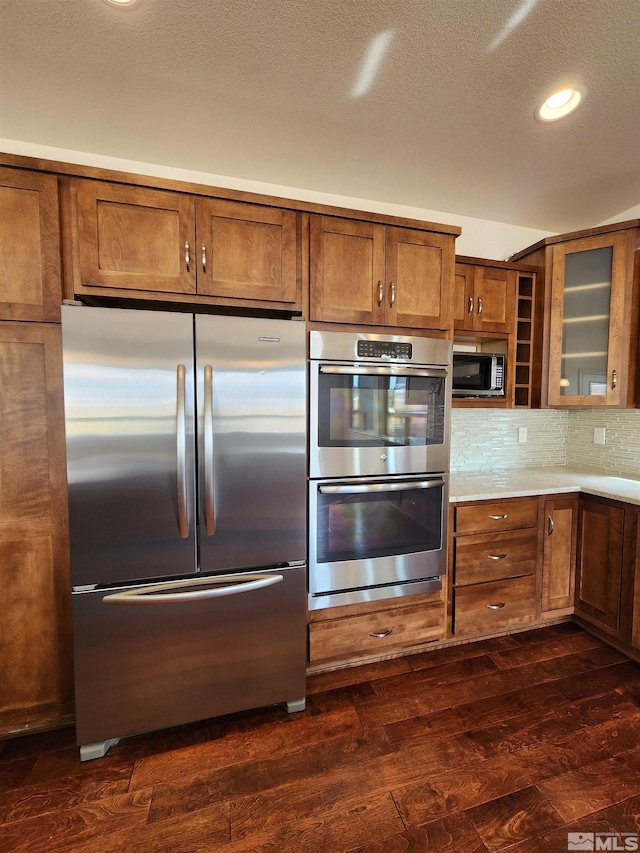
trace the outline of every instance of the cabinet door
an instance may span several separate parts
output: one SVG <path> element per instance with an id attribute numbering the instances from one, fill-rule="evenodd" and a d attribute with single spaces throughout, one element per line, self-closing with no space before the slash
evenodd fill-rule
<path id="1" fill-rule="evenodd" d="M 0 457 L 0 585 L 3 593 L 0 614 L 0 735 L 70 722 L 73 708 L 70 600 L 67 530 L 64 425 L 62 406 L 62 364 L 59 326 L 0 322 L 0 433 L 3 442 Z"/>
<path id="2" fill-rule="evenodd" d="M 623 542 L 625 513 L 623 508 L 592 500 L 580 499 L 579 506 L 578 541 L 578 576 L 576 586 L 576 608 L 594 620 L 616 631 L 620 629 L 621 600 L 623 561 Z"/>
<path id="3" fill-rule="evenodd" d="M 544 500 L 543 527 L 542 594 L 541 613 L 573 607 L 576 552 L 577 514 L 577 497 Z"/>
<path id="4" fill-rule="evenodd" d="M 386 324 L 391 326 L 430 329 L 450 329 L 452 324 L 451 293 L 454 274 L 454 257 L 453 238 L 432 232 L 388 227 L 386 233 Z"/>
<path id="5" fill-rule="evenodd" d="M 480 266 L 476 268 L 474 286 L 474 329 L 478 331 L 498 332 L 508 334 L 515 332 L 516 288 L 516 272 L 511 270 Z"/>
<path id="6" fill-rule="evenodd" d="M 318 321 L 382 325 L 385 319 L 385 265 L 384 226 L 353 220 L 346 220 L 322 216 L 312 216 L 311 220 L 310 243 L 310 319 Z"/>
<path id="7" fill-rule="evenodd" d="M 196 292 L 196 260 L 194 202 L 193 197 L 176 193 L 117 184 L 82 180 L 74 183 L 76 206 L 76 256 L 74 268 L 75 288 L 77 293 L 86 285 L 137 291 L 154 291 L 191 294 Z"/>
<path id="8" fill-rule="evenodd" d="M 197 221 L 197 248 L 198 262 L 197 291 L 201 295 L 292 303 L 297 302 L 297 263 L 296 216 L 294 212 L 265 206 L 212 199 L 200 198 L 196 201 Z"/>
<path id="9" fill-rule="evenodd" d="M 574 240 L 552 247 L 551 300 L 549 322 L 549 372 L 548 404 L 554 406 L 626 406 L 630 366 L 629 359 L 632 312 L 633 249 L 630 232 L 617 232 Z"/>
<path id="10" fill-rule="evenodd" d="M 59 322 L 62 296 L 58 194 L 57 177 L 9 168 L 0 168 L 0 216 L 3 232 L 0 242 L 0 318 L 11 320 L 46 321 Z"/>
<path id="11" fill-rule="evenodd" d="M 473 330 L 475 312 L 474 287 L 475 267 L 470 264 L 456 263 L 455 268 L 455 279 L 453 299 L 453 321 L 455 330 Z"/>

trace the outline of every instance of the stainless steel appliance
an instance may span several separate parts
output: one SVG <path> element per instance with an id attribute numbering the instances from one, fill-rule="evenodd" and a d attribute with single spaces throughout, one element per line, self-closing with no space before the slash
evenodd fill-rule
<path id="1" fill-rule="evenodd" d="M 446 543 L 448 494 L 451 342 L 439 339 L 377 335 L 363 332 L 310 332 L 310 471 L 309 494 L 309 608 L 313 609 L 433 591 L 442 588 L 442 576 L 446 571 Z"/>
<path id="2" fill-rule="evenodd" d="M 291 711 L 304 709 L 306 646 L 306 391 L 303 324 L 293 321 L 64 305 L 62 318 L 74 630 L 77 736 L 82 760 L 101 756 L 120 737 L 283 701 Z"/>
<path id="3" fill-rule="evenodd" d="M 476 352 L 457 352 L 453 351 L 452 392 L 454 397 L 494 397 L 505 396 L 505 355 L 498 353 Z"/>
<path id="4" fill-rule="evenodd" d="M 314 330 L 310 332 L 310 477 L 370 476 L 408 474 L 448 470 L 450 450 L 449 443 L 451 342 L 441 339 L 349 332 L 322 332 Z"/>

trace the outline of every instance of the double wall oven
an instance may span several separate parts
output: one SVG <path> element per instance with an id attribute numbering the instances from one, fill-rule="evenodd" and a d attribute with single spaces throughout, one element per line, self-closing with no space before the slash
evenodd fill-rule
<path id="1" fill-rule="evenodd" d="M 449 470 L 451 342 L 442 339 L 314 330 L 310 332 L 309 565 L 309 607 L 314 609 L 439 590 L 446 570 L 446 540 Z"/>

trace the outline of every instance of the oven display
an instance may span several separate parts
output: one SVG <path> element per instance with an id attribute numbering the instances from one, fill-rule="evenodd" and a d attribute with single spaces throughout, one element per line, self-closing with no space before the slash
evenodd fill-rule
<path id="1" fill-rule="evenodd" d="M 412 343 L 405 342 L 371 340 L 357 340 L 357 356 L 384 359 L 399 358 L 409 360 L 412 358 Z"/>

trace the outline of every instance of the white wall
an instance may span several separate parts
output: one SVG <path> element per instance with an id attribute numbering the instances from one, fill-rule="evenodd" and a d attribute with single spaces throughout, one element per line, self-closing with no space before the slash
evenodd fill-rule
<path id="1" fill-rule="evenodd" d="M 428 221 L 435 223 L 460 226 L 463 234 L 456 239 L 456 254 L 501 260 L 554 233 L 545 231 L 425 209 L 336 195 L 212 174 L 174 168 L 69 150 L 49 147 L 0 138 L 0 150 L 7 153 L 68 163 L 194 183 L 210 186 L 277 196 L 290 199 Z"/>

